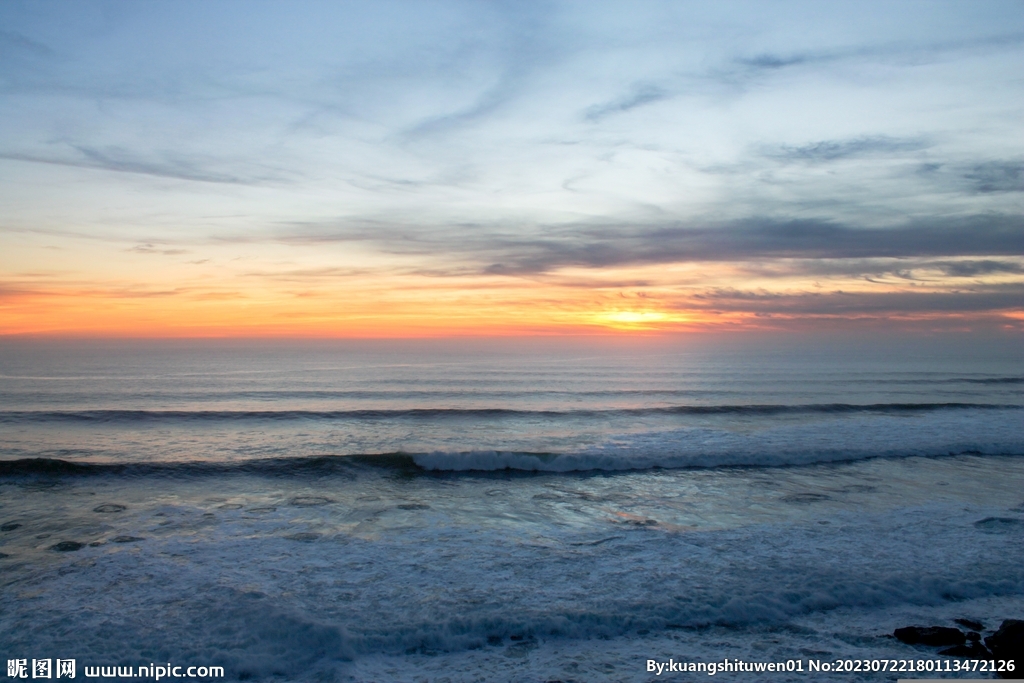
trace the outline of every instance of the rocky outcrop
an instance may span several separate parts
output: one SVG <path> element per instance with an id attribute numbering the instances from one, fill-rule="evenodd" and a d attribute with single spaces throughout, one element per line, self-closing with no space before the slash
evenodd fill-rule
<path id="1" fill-rule="evenodd" d="M 938 626 L 928 627 L 910 626 L 896 629 L 893 634 L 896 639 L 904 643 L 912 645 L 945 646 L 963 645 L 967 640 L 965 634 L 956 628 Z"/>
<path id="2" fill-rule="evenodd" d="M 999 629 L 992 635 L 985 638 L 985 643 L 992 654 L 992 658 L 996 660 L 1013 660 L 1015 664 L 1015 671 L 1000 672 L 1000 677 L 1006 679 L 1024 679 L 1024 630 L 1024 620 L 1011 619 L 1003 621 Z"/>
<path id="3" fill-rule="evenodd" d="M 1003 621 L 998 630 L 984 639 L 984 645 L 979 631 L 985 627 L 981 622 L 969 619 L 955 619 L 956 624 L 973 629 L 965 633 L 960 629 L 941 626 L 912 626 L 896 629 L 893 633 L 894 637 L 905 644 L 946 648 L 938 651 L 940 655 L 982 660 L 994 660 L 997 667 L 1003 666 L 1004 670 L 995 672 L 1000 679 L 1024 679 L 1024 620 L 1011 619 Z M 1013 671 L 1006 670 L 1005 663 L 1012 662 Z"/>
<path id="4" fill-rule="evenodd" d="M 960 657 L 971 659 L 983 659 L 985 660 L 993 658 L 991 654 L 978 640 L 968 640 L 967 644 L 954 646 L 946 649 L 941 650 L 937 653 L 941 655 Z"/>

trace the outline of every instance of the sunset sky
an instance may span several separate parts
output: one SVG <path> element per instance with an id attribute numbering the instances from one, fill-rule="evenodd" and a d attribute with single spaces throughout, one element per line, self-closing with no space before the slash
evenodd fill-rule
<path id="1" fill-rule="evenodd" d="M 630 333 L 877 328 L 1024 332 L 1024 3 L 1020 2 L 383 2 L 7 2 L 0 9 L 0 335 L 393 337 L 397 336 Z"/>

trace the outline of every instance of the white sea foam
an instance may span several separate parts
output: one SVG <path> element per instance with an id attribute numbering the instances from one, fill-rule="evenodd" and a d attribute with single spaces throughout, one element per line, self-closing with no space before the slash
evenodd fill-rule
<path id="1" fill-rule="evenodd" d="M 783 628 L 764 624 L 743 629 L 720 627 L 674 630 L 644 635 L 626 634 L 614 638 L 556 639 L 516 642 L 466 651 L 420 653 L 399 655 L 371 654 L 358 657 L 345 672 L 355 681 L 393 681 L 448 680 L 454 683 L 477 681 L 627 681 L 682 680 L 735 681 L 739 683 L 761 680 L 782 683 L 834 680 L 838 683 L 879 683 L 881 674 L 869 671 L 835 674 L 833 679 L 821 674 L 807 674 L 808 660 L 936 659 L 932 648 L 913 648 L 886 636 L 894 628 L 909 624 L 954 624 L 954 619 L 972 615 L 995 627 L 1003 619 L 1024 613 L 1024 597 L 999 596 L 925 606 L 907 606 L 860 610 L 842 609 L 810 614 Z M 764 680 L 749 672 L 683 675 L 666 673 L 657 677 L 646 671 L 647 659 L 665 662 L 671 658 L 677 662 L 720 662 L 724 660 L 751 662 L 781 662 L 801 660 L 803 672 L 775 672 Z M 997 615 L 988 620 L 977 615 Z"/>
<path id="2" fill-rule="evenodd" d="M 935 509 L 878 517 L 841 519 L 842 535 L 820 527 L 754 528 L 689 537 L 642 529 L 599 545 L 572 545 L 574 537 L 549 534 L 546 544 L 523 543 L 525 539 L 494 532 L 416 529 L 388 541 L 325 536 L 303 543 L 275 533 L 275 523 L 251 524 L 234 521 L 219 526 L 202 541 L 177 536 L 138 544 L 130 553 L 95 551 L 19 587 L 46 586 L 50 589 L 32 601 L 13 604 L 3 620 L 6 631 L 16 622 L 33 626 L 8 643 L 16 652 L 72 651 L 79 659 L 93 661 L 148 661 L 154 642 L 176 660 L 222 665 L 236 675 L 299 677 L 370 655 L 400 655 L 407 652 L 462 652 L 478 648 L 523 649 L 568 640 L 635 637 L 638 631 L 664 633 L 666 628 L 728 627 L 733 642 L 746 640 L 745 630 L 777 626 L 811 614 L 842 608 L 874 611 L 884 616 L 873 635 L 880 636 L 897 626 L 884 610 L 1024 593 L 1019 534 L 984 534 L 971 524 L 979 513 L 955 515 Z M 74 614 L 75 634 L 43 625 L 47 615 Z M 970 553 L 950 553 L 925 531 L 940 532 L 945 543 Z M 220 578 L 212 582 L 206 566 L 225 568 Z M 979 562 L 977 551 L 992 559 Z"/>
<path id="3" fill-rule="evenodd" d="M 776 492 L 771 521 L 754 522 L 748 513 L 738 526 L 699 531 L 667 522 L 685 501 L 668 497 L 653 511 L 651 499 L 682 491 L 688 476 L 648 474 L 580 478 L 570 491 L 559 477 L 521 478 L 508 489 L 495 488 L 494 477 L 396 479 L 384 473 L 357 480 L 333 479 L 309 483 L 211 478 L 155 481 L 151 493 L 119 478 L 72 483 L 60 495 L 62 509 L 89 521 L 63 532 L 57 528 L 59 510 L 34 523 L 30 512 L 57 494 L 27 489 L 6 500 L 8 516 L 24 505 L 24 525 L 5 549 L 32 562 L 9 574 L 8 587 L 20 598 L 8 604 L 0 620 L 10 650 L 30 657 L 65 651 L 87 661 L 150 661 L 157 643 L 167 659 L 224 666 L 235 675 L 303 680 L 350 667 L 365 658 L 400 657 L 407 653 L 509 652 L 510 657 L 547 647 L 551 663 L 560 644 L 609 637 L 617 642 L 684 629 L 717 628 L 736 646 L 754 638 L 748 634 L 836 610 L 878 615 L 874 638 L 902 625 L 891 613 L 1002 596 L 1013 602 L 1024 593 L 1024 516 L 1006 506 L 1021 500 L 1011 481 L 1002 487 L 1003 505 L 968 503 L 999 469 L 981 457 L 957 462 L 889 461 L 880 468 L 864 462 L 850 481 L 961 476 L 946 501 L 872 511 L 862 509 L 865 501 L 879 501 L 882 492 L 834 493 L 826 503 Z M 760 485 L 757 473 L 709 472 L 697 486 L 728 497 L 737 479 Z M 830 467 L 772 480 L 785 487 L 837 487 Z M 78 540 L 107 539 L 104 545 L 64 554 L 45 549 L 71 532 Z M 127 506 L 119 513 L 94 513 L 97 502 L 120 500 Z M 794 644 L 839 636 L 793 633 Z M 634 485 L 650 492 L 645 503 L 628 497 Z M 109 540 L 124 533 L 146 539 L 120 545 Z M 891 641 L 864 647 L 877 654 L 892 651 Z M 35 540 L 41 528 L 50 528 L 51 538 Z M 40 546 L 33 561 L 26 547 Z"/>

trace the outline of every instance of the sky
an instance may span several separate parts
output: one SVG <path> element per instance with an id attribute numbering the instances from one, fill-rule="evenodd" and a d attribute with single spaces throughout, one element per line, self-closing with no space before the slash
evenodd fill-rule
<path id="1" fill-rule="evenodd" d="M 705 332 L 900 330 L 1021 334 L 1024 316 L 1024 1 L 922 2 L 254 2 L 59 2 L 7 0 L 0 13 L 0 335 L 363 337 L 486 335 L 695 334 Z"/>

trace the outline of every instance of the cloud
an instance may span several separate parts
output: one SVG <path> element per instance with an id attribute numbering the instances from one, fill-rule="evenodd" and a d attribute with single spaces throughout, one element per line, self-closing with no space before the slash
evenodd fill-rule
<path id="1" fill-rule="evenodd" d="M 619 98 L 604 103 L 591 106 L 586 111 L 585 118 L 589 121 L 596 122 L 614 114 L 623 113 L 642 106 L 667 99 L 671 96 L 669 92 L 663 88 L 648 82 L 634 85 L 631 92 Z"/>
<path id="2" fill-rule="evenodd" d="M 177 255 L 188 253 L 190 251 L 183 249 L 166 249 L 158 247 L 151 243 L 143 243 L 125 250 L 130 252 L 146 254 Z"/>
<path id="3" fill-rule="evenodd" d="M 617 229 L 588 228 L 562 238 L 512 242 L 506 239 L 492 247 L 499 259 L 485 269 L 493 273 L 541 272 L 564 266 L 600 267 L 604 266 L 699 261 L 729 261 L 771 258 L 836 259 L 884 257 L 999 255 L 1024 255 L 1024 219 L 1016 216 L 978 216 L 956 221 L 913 223 L 887 229 L 860 229 L 825 221 L 755 219 L 705 228 L 674 226 Z"/>
<path id="4" fill-rule="evenodd" d="M 990 260 L 983 260 L 979 261 L 963 261 L 945 262 L 936 264 L 947 276 L 956 277 L 976 277 L 981 275 L 1002 274 L 1019 274 L 1024 273 L 1024 267 L 1020 263 Z"/>
<path id="5" fill-rule="evenodd" d="M 945 189 L 973 195 L 988 195 L 1002 193 L 1024 192 L 1024 162 L 1018 160 L 990 159 L 971 163 L 955 162 L 943 163 L 931 162 L 918 165 L 915 171 L 916 175 L 932 182 Z"/>
<path id="6" fill-rule="evenodd" d="M 974 165 L 962 176 L 971 182 L 972 189 L 978 193 L 1013 192 L 1024 192 L 1024 163 L 1020 162 L 993 161 Z"/>
<path id="7" fill-rule="evenodd" d="M 826 61 L 836 58 L 833 56 L 819 56 L 816 58 L 809 55 L 797 55 L 783 56 L 771 54 L 762 54 L 748 58 L 741 58 L 736 61 L 740 64 L 755 69 L 764 69 L 773 70 L 785 67 L 804 64 L 813 61 Z"/>
<path id="8" fill-rule="evenodd" d="M 766 315 L 811 315 L 842 316 L 896 314 L 902 315 L 927 314 L 975 313 L 1005 310 L 1019 310 L 1024 299 L 1024 282 L 1000 288 L 989 288 L 983 291 L 935 292 L 853 292 L 835 291 L 820 293 L 777 293 L 724 289 L 709 290 L 674 304 L 677 309 L 713 310 L 723 312 L 745 312 Z"/>
<path id="9" fill-rule="evenodd" d="M 793 162 L 821 163 L 860 157 L 896 154 L 924 150 L 932 145 L 921 139 L 902 139 L 883 136 L 863 137 L 845 140 L 825 140 L 801 146 L 782 146 L 765 151 L 765 156 L 776 159 Z"/>
<path id="10" fill-rule="evenodd" d="M 869 59 L 873 60 L 912 59 L 918 62 L 935 60 L 943 54 L 1011 47 L 1024 43 L 1024 34 L 1016 32 L 983 36 L 971 39 L 922 42 L 896 41 L 885 43 L 863 44 L 831 49 L 790 52 L 763 52 L 754 56 L 737 58 L 734 63 L 749 71 L 775 71 L 791 67 L 829 63 L 844 60 Z"/>
<path id="11" fill-rule="evenodd" d="M 276 238 L 284 243 L 307 244 L 338 242 L 366 242 L 386 253 L 443 257 L 454 265 L 475 263 L 480 273 L 522 275 L 546 273 L 562 267 L 601 267 L 666 263 L 746 261 L 761 259 L 845 259 L 986 256 L 1015 256 L 1024 254 L 1024 217 L 998 214 L 913 221 L 893 228 L 865 229 L 824 220 L 787 220 L 755 218 L 727 223 L 689 224 L 681 222 L 641 225 L 572 224 L 531 230 L 474 224 L 439 226 L 405 226 L 376 222 L 295 225 Z"/>
<path id="12" fill-rule="evenodd" d="M 45 283 L 8 283 L 0 282 L 0 300 L 10 300 L 39 298 L 52 299 L 61 298 L 76 299 L 96 297 L 115 299 L 141 299 L 174 297 L 189 292 L 189 288 L 161 289 L 146 289 L 144 285 L 116 287 L 99 285 L 95 283 L 60 282 Z"/>
<path id="13" fill-rule="evenodd" d="M 493 13 L 488 20 L 483 20 L 475 28 L 488 36 L 482 41 L 479 36 L 449 36 L 444 39 L 454 43 L 456 63 L 433 62 L 443 54 L 435 47 L 416 55 L 415 59 L 424 60 L 448 71 L 443 80 L 447 81 L 453 73 L 465 74 L 477 68 L 489 75 L 490 85 L 481 89 L 469 104 L 438 115 L 430 115 L 405 128 L 400 137 L 409 140 L 457 131 L 485 119 L 527 95 L 531 79 L 536 74 L 552 70 L 560 58 L 577 47 L 572 36 L 553 34 L 547 17 L 549 8 L 528 3 L 492 3 L 485 13 Z M 439 73 L 426 75 L 427 80 L 435 80 Z"/>
<path id="14" fill-rule="evenodd" d="M 52 57 L 55 53 L 51 48 L 37 41 L 30 39 L 18 32 L 0 30 L 0 58 L 8 59 L 20 56 L 43 57 Z"/>
<path id="15" fill-rule="evenodd" d="M 313 268 L 305 268 L 277 271 L 265 270 L 245 272 L 242 276 L 257 278 L 265 280 L 274 280 L 292 282 L 302 282 L 340 279 L 367 275 L 371 274 L 379 276 L 381 272 L 365 268 L 327 267 L 317 267 Z"/>
<path id="16" fill-rule="evenodd" d="M 235 184 L 253 184 L 272 179 L 271 175 L 240 175 L 211 171 L 206 168 L 212 161 L 208 159 L 189 158 L 179 153 L 166 152 L 147 155 L 115 146 L 100 148 L 74 144 L 69 146 L 79 153 L 75 156 L 30 154 L 0 151 L 0 158 L 29 162 L 145 175 L 199 182 Z"/>
<path id="17" fill-rule="evenodd" d="M 849 44 L 817 49 L 771 49 L 748 55 L 733 56 L 704 71 L 691 73 L 689 89 L 711 85 L 714 89 L 724 88 L 733 96 L 746 94 L 758 89 L 780 85 L 782 76 L 819 77 L 825 74 L 838 75 L 840 70 L 874 71 L 877 66 L 900 69 L 1013 50 L 1024 43 L 1024 34 L 1016 32 L 981 36 L 967 39 L 922 41 L 918 39 L 898 39 L 885 42 L 852 40 Z"/>
<path id="18" fill-rule="evenodd" d="M 1024 273 L 1024 261 L 986 259 L 980 260 L 937 260 L 925 257 L 905 257 L 821 259 L 789 259 L 748 261 L 736 264 L 738 269 L 746 275 L 760 279 L 821 277 L 834 276 L 875 281 L 893 278 L 910 281 L 929 282 L 951 278 L 976 278 L 995 275 L 1015 275 Z"/>
<path id="19" fill-rule="evenodd" d="M 518 89 L 520 79 L 519 74 L 505 74 L 500 82 L 480 95 L 471 105 L 450 113 L 428 117 L 418 122 L 404 132 L 404 137 L 411 139 L 456 130 L 484 118 L 498 110 L 501 106 L 512 100 Z"/>

